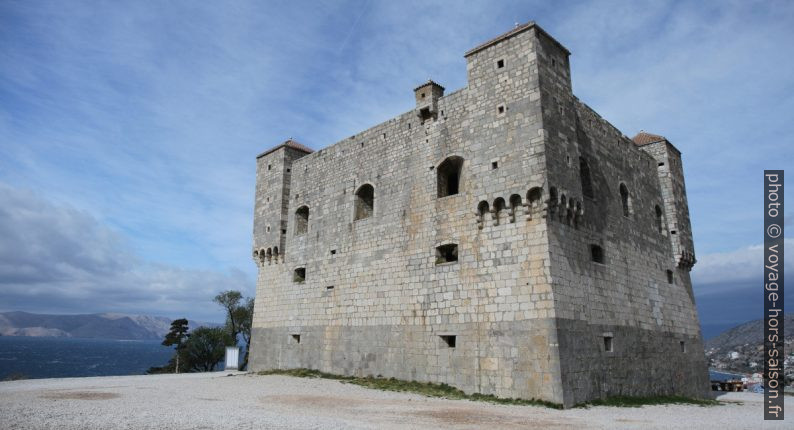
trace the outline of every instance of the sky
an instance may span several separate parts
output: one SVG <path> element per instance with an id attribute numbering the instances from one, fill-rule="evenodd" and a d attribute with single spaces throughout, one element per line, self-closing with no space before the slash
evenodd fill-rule
<path id="1" fill-rule="evenodd" d="M 224 1 L 0 1 L 0 311 L 18 310 L 47 313 L 127 312 L 220 321 L 224 314 L 210 299 L 221 290 L 236 289 L 253 297 L 257 272 L 251 254 L 256 155 L 290 137 L 317 150 L 414 108 L 413 87 L 431 78 L 453 91 L 466 85 L 465 51 L 532 19 L 570 50 L 574 94 L 630 137 L 641 129 L 666 136 L 682 153 L 698 264 L 691 273 L 704 334 L 762 316 L 763 169 L 790 169 L 794 155 L 790 128 L 794 106 L 794 26 L 794 1 L 641 2 L 637 1 L 562 2 L 520 1 Z"/>

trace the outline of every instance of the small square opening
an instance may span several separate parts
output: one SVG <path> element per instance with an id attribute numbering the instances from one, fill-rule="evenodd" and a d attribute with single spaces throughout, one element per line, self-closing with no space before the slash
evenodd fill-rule
<path id="1" fill-rule="evenodd" d="M 286 229 L 282 229 L 281 232 L 283 234 L 287 234 L 287 230 Z"/>
<path id="2" fill-rule="evenodd" d="M 686 353 L 686 345 L 685 341 L 681 341 L 679 342 L 680 346 L 680 349 L 682 353 Z"/>
<path id="3" fill-rule="evenodd" d="M 301 283 L 305 282 L 306 273 L 306 269 L 304 268 L 296 268 L 294 272 L 293 278 L 293 282 L 297 283 Z"/>
<path id="4" fill-rule="evenodd" d="M 604 351 L 607 352 L 613 352 L 613 337 L 611 336 L 605 336 L 603 337 L 604 345 Z"/>
<path id="5" fill-rule="evenodd" d="M 665 165 L 665 163 L 663 162 L 659 162 L 658 165 L 658 167 L 661 167 Z"/>
<path id="6" fill-rule="evenodd" d="M 677 231 L 676 230 L 672 230 L 671 233 L 672 235 L 676 235 L 677 233 Z"/>
<path id="7" fill-rule="evenodd" d="M 291 168 L 287 168 L 286 171 L 286 172 L 290 173 L 288 172 L 291 172 Z"/>
<path id="8" fill-rule="evenodd" d="M 666 272 L 667 280 L 668 284 L 673 284 L 673 271 L 671 270 L 667 270 Z"/>
<path id="9" fill-rule="evenodd" d="M 503 114 L 505 111 L 505 106 L 503 105 L 499 105 L 497 109 L 499 114 Z"/>
<path id="10" fill-rule="evenodd" d="M 298 344 L 300 344 L 301 340 L 301 335 L 299 334 L 292 334 L 291 336 L 293 343 Z"/>
<path id="11" fill-rule="evenodd" d="M 492 169 L 497 169 L 498 167 L 498 163 L 497 161 L 493 161 L 491 164 Z"/>
<path id="12" fill-rule="evenodd" d="M 445 344 L 450 348 L 455 348 L 456 346 L 456 335 L 441 335 L 440 337 Z"/>
<path id="13" fill-rule="evenodd" d="M 503 59 L 501 59 L 496 62 L 497 68 L 503 68 L 505 64 L 505 61 Z"/>
<path id="14" fill-rule="evenodd" d="M 335 250 L 337 249 L 332 249 L 330 252 L 331 255 L 335 255 L 337 251 Z"/>

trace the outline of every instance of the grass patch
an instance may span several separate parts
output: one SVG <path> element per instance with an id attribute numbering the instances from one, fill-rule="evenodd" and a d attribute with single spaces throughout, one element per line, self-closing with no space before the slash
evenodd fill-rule
<path id="1" fill-rule="evenodd" d="M 575 407 L 603 406 L 622 407 L 640 407 L 648 405 L 658 405 L 681 404 L 697 405 L 705 407 L 710 406 L 717 406 L 722 404 L 718 400 L 697 399 L 681 396 L 656 396 L 642 397 L 620 396 L 615 396 L 604 399 L 598 399 L 576 405 Z"/>
<path id="2" fill-rule="evenodd" d="M 430 397 L 436 397 L 450 399 L 458 399 L 512 405 L 525 405 L 542 406 L 557 409 L 562 409 L 562 405 L 546 401 L 529 399 L 500 398 L 495 396 L 476 393 L 469 395 L 458 389 L 447 384 L 440 384 L 412 381 L 404 381 L 393 378 L 371 377 L 357 377 L 336 375 L 309 369 L 293 369 L 283 370 L 275 369 L 256 373 L 260 375 L 283 375 L 308 378 L 319 378 L 335 380 L 378 390 L 414 393 Z"/>

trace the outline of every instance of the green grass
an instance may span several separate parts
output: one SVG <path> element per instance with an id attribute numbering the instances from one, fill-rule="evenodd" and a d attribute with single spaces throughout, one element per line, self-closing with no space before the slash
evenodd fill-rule
<path id="1" fill-rule="evenodd" d="M 656 396 L 642 397 L 620 396 L 615 396 L 604 399 L 598 399 L 576 405 L 575 407 L 603 406 L 624 407 L 640 407 L 648 405 L 688 404 L 702 406 L 704 407 L 721 405 L 720 401 L 703 399 L 697 399 L 680 396 Z"/>
<path id="2" fill-rule="evenodd" d="M 525 405 L 542 406 L 557 409 L 562 409 L 562 405 L 546 401 L 531 399 L 502 398 L 494 396 L 475 393 L 469 395 L 458 389 L 447 384 L 440 384 L 400 380 L 393 378 L 371 377 L 356 377 L 336 375 L 309 369 L 298 369 L 280 370 L 279 369 L 258 372 L 259 375 L 284 375 L 297 377 L 330 379 L 361 386 L 368 388 L 388 391 L 407 392 L 418 394 L 430 397 L 436 397 L 450 399 L 460 399 L 510 405 Z"/>

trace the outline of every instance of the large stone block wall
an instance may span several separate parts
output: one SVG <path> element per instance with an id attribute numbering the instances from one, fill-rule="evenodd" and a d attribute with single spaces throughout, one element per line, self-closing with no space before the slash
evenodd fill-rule
<path id="1" fill-rule="evenodd" d="M 279 243 L 280 259 L 255 259 L 259 265 L 251 360 L 252 370 L 305 367 L 349 375 L 373 375 L 449 383 L 464 390 L 508 397 L 539 398 L 568 405 L 605 395 L 668 392 L 696 395 L 706 367 L 687 269 L 676 268 L 671 240 L 654 229 L 653 206 L 665 204 L 654 157 L 640 149 L 572 95 L 568 51 L 539 28 L 531 24 L 467 53 L 468 86 L 438 99 L 426 100 L 417 92 L 417 108 L 310 155 L 284 147 L 258 158 L 254 246 L 257 253 Z M 464 158 L 458 195 L 437 197 L 438 166 L 450 155 Z M 374 212 L 370 218 L 355 220 L 356 191 L 365 183 L 374 187 Z M 590 160 L 594 198 L 583 196 L 578 157 Z M 437 264 L 436 246 L 458 244 L 458 262 Z M 617 187 L 623 181 L 632 190 L 632 216 L 624 218 Z M 295 211 L 309 207 L 308 231 L 296 231 Z M 591 263 L 589 244 L 599 244 L 606 252 L 606 264 Z M 603 334 L 614 336 L 614 352 L 603 352 Z M 422 120 L 418 108 L 433 107 L 436 116 Z M 455 335 L 457 345 L 451 349 L 441 337 Z M 294 272 L 305 268 L 305 279 L 296 283 Z M 675 283 L 668 284 L 666 270 L 675 270 Z M 686 198 L 672 191 L 670 205 Z M 437 96 L 441 88 L 427 84 Z M 689 350 L 681 354 L 681 340 Z"/>
<path id="2" fill-rule="evenodd" d="M 668 199 L 658 171 L 656 159 L 573 96 L 566 73 L 560 70 L 561 60 L 549 61 L 566 53 L 549 43 L 539 69 L 544 107 L 544 127 L 548 134 L 546 157 L 549 187 L 555 188 L 557 197 L 549 202 L 548 227 L 552 283 L 555 306 L 565 405 L 572 405 L 589 399 L 617 395 L 679 394 L 701 397 L 709 390 L 706 366 L 688 267 L 679 267 L 673 247 L 677 238 L 657 228 L 655 206 L 669 208 L 670 216 L 676 216 L 684 238 L 690 233 L 687 207 L 680 204 L 687 199 L 679 193 Z M 585 194 L 581 159 L 588 166 L 591 195 Z M 627 187 L 629 212 L 625 216 L 620 189 L 622 183 Z M 602 247 L 604 263 L 593 262 L 592 245 Z M 671 190 L 683 185 L 683 176 L 674 180 Z M 605 336 L 612 339 L 612 351 L 606 351 Z"/>
<path id="3" fill-rule="evenodd" d="M 414 110 L 328 147 L 292 161 L 289 187 L 286 235 L 282 261 L 265 262 L 260 268 L 254 324 L 252 369 L 306 367 L 347 374 L 361 373 L 450 383 L 470 391 L 562 401 L 553 327 L 554 308 L 548 280 L 548 253 L 542 205 L 525 206 L 529 188 L 544 186 L 543 133 L 534 54 L 536 38 L 531 31 L 469 57 L 470 86 L 438 99 L 438 117 L 422 122 Z M 439 164 L 448 156 L 464 157 L 460 194 L 438 198 L 436 177 Z M 363 183 L 374 186 L 374 214 L 369 218 L 354 221 L 355 193 Z M 457 263 L 436 264 L 436 246 L 456 242 L 459 259 Z M 294 212 L 303 205 L 309 208 L 308 232 L 296 234 Z M 483 200 L 493 207 L 500 198 L 506 203 L 504 209 L 479 215 L 477 208 Z M 454 334 L 458 342 L 454 349 L 444 345 L 439 335 Z M 292 282 L 295 268 L 306 268 L 305 282 Z M 269 164 L 279 151 L 261 158 L 258 164 Z M 264 187 L 259 193 L 280 194 L 280 188 Z M 513 207 L 508 204 L 515 194 L 522 200 Z"/>

